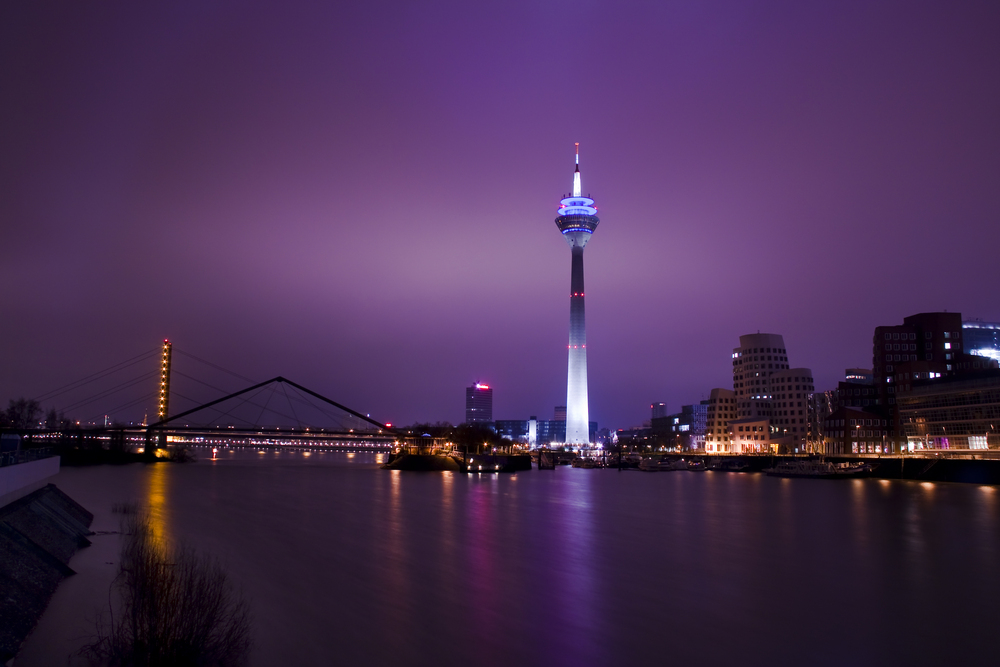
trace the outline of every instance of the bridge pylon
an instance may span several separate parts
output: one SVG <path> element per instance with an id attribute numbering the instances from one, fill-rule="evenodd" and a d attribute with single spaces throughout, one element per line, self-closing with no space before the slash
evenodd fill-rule
<path id="1" fill-rule="evenodd" d="M 157 421 L 161 422 L 167 419 L 169 415 L 170 381 L 172 354 L 172 344 L 168 339 L 164 339 L 162 347 L 158 403 Z M 157 446 L 162 447 L 166 447 L 166 434 L 160 431 Z"/>

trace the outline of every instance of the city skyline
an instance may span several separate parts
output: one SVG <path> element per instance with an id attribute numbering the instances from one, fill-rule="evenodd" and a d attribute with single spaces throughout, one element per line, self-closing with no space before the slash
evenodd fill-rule
<path id="1" fill-rule="evenodd" d="M 1000 48 L 992 34 L 1000 8 L 970 3 L 941 8 L 898 3 L 775 4 L 562 7 L 522 3 L 383 12 L 376 7 L 211 7 L 180 3 L 171 9 L 8 6 L 0 10 L 3 87 L 0 277 L 4 284 L 0 400 L 37 395 L 158 345 L 161 340 L 259 381 L 281 374 L 393 424 L 461 419 L 458 388 L 479 377 L 497 390 L 493 413 L 500 420 L 545 413 L 565 401 L 565 264 L 548 215 L 565 180 L 565 147 L 580 140 L 604 211 L 615 221 L 589 255 L 591 303 L 588 339 L 602 353 L 589 358 L 591 419 L 607 427 L 642 423 L 652 400 L 677 406 L 708 398 L 710 388 L 728 386 L 733 340 L 751 331 L 781 332 L 798 365 L 811 368 L 817 389 L 835 386 L 845 368 L 870 365 L 873 327 L 921 312 L 960 311 L 965 319 L 1000 320 L 1000 305 L 987 280 L 1000 235 L 999 92 Z M 592 46 L 568 51 L 551 38 L 554 25 Z M 587 74 L 583 92 L 566 82 L 571 71 Z"/>

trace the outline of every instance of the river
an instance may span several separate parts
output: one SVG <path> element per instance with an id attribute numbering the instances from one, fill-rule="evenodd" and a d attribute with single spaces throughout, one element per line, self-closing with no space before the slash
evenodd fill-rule
<path id="1" fill-rule="evenodd" d="M 758 474 L 560 469 L 509 474 L 414 473 L 379 470 L 375 454 L 240 450 L 221 452 L 216 462 L 202 449 L 198 463 L 63 468 L 54 483 L 95 514 L 94 531 L 117 531 L 111 503 L 137 499 L 150 508 L 157 532 L 218 556 L 250 601 L 256 623 L 252 665 L 617 665 L 704 664 L 776 665 L 995 664 L 994 635 L 1000 608 L 1000 488 L 878 480 L 777 479 Z M 107 598 L 118 556 L 119 536 L 99 533 L 69 564 L 78 572 L 63 583 L 15 661 L 17 667 L 83 664 L 71 655 L 85 643 Z"/>

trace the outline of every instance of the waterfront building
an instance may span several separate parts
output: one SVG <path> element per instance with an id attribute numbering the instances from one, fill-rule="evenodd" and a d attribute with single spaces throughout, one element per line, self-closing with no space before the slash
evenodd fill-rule
<path id="1" fill-rule="evenodd" d="M 862 453 L 875 454 L 890 452 L 890 446 L 887 440 L 887 421 L 882 414 L 868 411 L 856 407 L 844 406 L 833 412 L 824 419 L 823 429 L 824 433 L 824 453 L 832 455 L 858 454 Z"/>
<path id="2" fill-rule="evenodd" d="M 778 444 L 787 451 L 793 453 L 805 450 L 807 437 L 808 407 L 809 393 L 815 390 L 811 370 L 807 368 L 795 368 L 776 371 L 769 377 L 770 385 L 769 418 L 772 429 L 774 444 Z"/>
<path id="3" fill-rule="evenodd" d="M 737 418 L 736 407 L 736 395 L 732 390 L 721 388 L 713 388 L 710 392 L 706 413 L 705 450 L 710 453 L 722 453 L 732 451 L 732 437 L 729 426 L 730 421 Z"/>
<path id="4" fill-rule="evenodd" d="M 566 419 L 566 443 L 572 445 L 588 444 L 591 440 L 588 427 L 589 421 L 589 410 L 585 316 L 584 264 L 583 259 L 585 247 L 599 223 L 594 200 L 582 195 L 581 176 L 579 166 L 579 143 L 576 147 L 576 167 L 574 172 L 572 193 L 561 200 L 555 222 L 571 250 L 570 327 L 569 332 Z"/>
<path id="5" fill-rule="evenodd" d="M 996 360 L 984 359 L 973 361 L 981 366 L 957 375 L 946 376 L 934 371 L 911 371 L 902 373 L 896 382 L 896 403 L 899 420 L 906 438 L 906 447 L 909 451 L 930 449 L 945 450 L 982 450 L 1000 448 L 1000 437 L 997 430 L 1000 425 L 1000 373 Z"/>
<path id="6" fill-rule="evenodd" d="M 940 373 L 944 376 L 954 374 L 956 360 L 963 354 L 962 322 L 960 313 L 932 312 L 917 314 L 904 318 L 902 325 L 876 327 L 873 339 L 873 372 L 876 395 L 873 405 L 887 418 L 891 451 L 898 451 L 907 441 L 896 407 L 895 386 L 893 382 L 896 373 L 931 372 Z M 909 362 L 930 362 L 933 367 L 921 368 L 905 366 Z"/>
<path id="7" fill-rule="evenodd" d="M 730 428 L 732 436 L 732 452 L 740 454 L 754 454 L 767 453 L 771 451 L 771 428 L 768 418 L 748 417 L 730 421 Z"/>
<path id="8" fill-rule="evenodd" d="M 807 420 L 806 451 L 816 453 L 825 453 L 825 420 L 835 411 L 838 389 L 819 392 L 813 392 L 808 395 L 807 404 Z"/>
<path id="9" fill-rule="evenodd" d="M 466 399 L 465 422 L 468 424 L 488 424 L 493 422 L 492 402 L 493 394 L 492 388 L 488 385 L 476 382 L 473 386 L 466 388 Z"/>
<path id="10" fill-rule="evenodd" d="M 527 444 L 532 447 L 549 446 L 560 446 L 565 444 L 566 420 L 539 420 L 534 416 L 527 420 L 499 420 L 494 423 L 494 428 L 498 434 L 515 442 Z M 597 440 L 598 422 L 589 422 L 588 429 L 591 443 Z"/>
<path id="11" fill-rule="evenodd" d="M 980 320 L 972 320 L 962 322 L 962 329 L 964 344 L 964 349 L 967 354 L 987 357 L 1000 362 L 1000 323 L 984 322 Z"/>
<path id="12" fill-rule="evenodd" d="M 777 334 L 757 334 L 740 335 L 740 346 L 734 349 L 732 354 L 733 370 L 733 389 L 737 399 L 737 411 L 740 418 L 750 417 L 771 416 L 771 394 L 770 377 L 776 372 L 789 369 L 787 353 L 782 336 Z"/>
<path id="13" fill-rule="evenodd" d="M 501 437 L 509 439 L 514 442 L 529 444 L 530 440 L 529 434 L 530 420 L 498 420 L 494 422 L 494 430 Z"/>
<path id="14" fill-rule="evenodd" d="M 659 417 L 651 420 L 651 428 L 652 434 L 658 445 L 682 451 L 704 451 L 705 445 L 707 414 L 709 406 L 709 400 L 699 402 L 701 403 L 682 406 L 682 412 L 663 417 Z"/>

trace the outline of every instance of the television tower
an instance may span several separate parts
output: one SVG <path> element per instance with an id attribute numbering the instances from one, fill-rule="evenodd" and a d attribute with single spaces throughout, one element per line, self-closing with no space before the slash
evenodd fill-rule
<path id="1" fill-rule="evenodd" d="M 566 417 L 566 444 L 589 444 L 589 403 L 588 394 L 584 292 L 584 273 L 583 256 L 584 248 L 599 223 L 593 199 L 582 196 L 581 177 L 579 166 L 579 143 L 576 143 L 576 168 L 574 173 L 572 195 L 562 198 L 555 223 L 571 248 L 571 280 Z"/>

